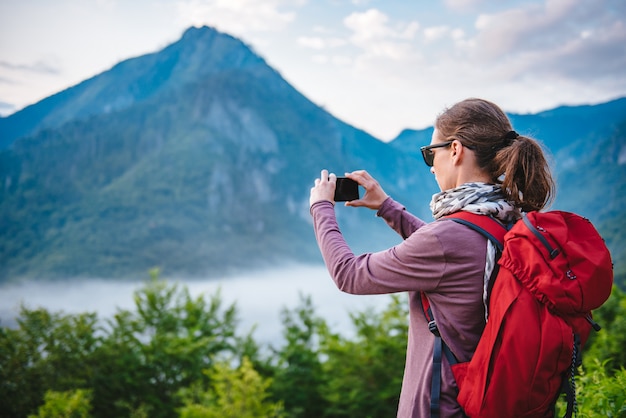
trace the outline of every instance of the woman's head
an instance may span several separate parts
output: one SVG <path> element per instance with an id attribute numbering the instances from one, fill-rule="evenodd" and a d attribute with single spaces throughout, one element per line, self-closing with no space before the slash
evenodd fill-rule
<path id="1" fill-rule="evenodd" d="M 476 167 L 494 183 L 501 183 L 508 199 L 525 211 L 540 210 L 549 204 L 553 197 L 555 187 L 546 158 L 539 144 L 533 139 L 519 135 L 514 131 L 508 118 L 498 106 L 486 100 L 471 98 L 458 103 L 443 112 L 436 120 L 435 127 L 438 141 L 458 141 L 473 154 Z"/>

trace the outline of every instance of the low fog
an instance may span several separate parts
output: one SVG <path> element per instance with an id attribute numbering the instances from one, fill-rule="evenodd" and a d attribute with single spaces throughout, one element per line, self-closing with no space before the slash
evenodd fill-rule
<path id="1" fill-rule="evenodd" d="M 196 279 L 171 279 L 167 282 L 186 286 L 194 297 L 204 294 L 207 300 L 220 289 L 224 307 L 235 302 L 239 315 L 238 334 L 246 333 L 256 326 L 253 336 L 258 343 L 276 345 L 282 343 L 282 325 L 279 314 L 283 308 L 292 309 L 300 305 L 301 295 L 311 297 L 317 315 L 324 318 L 333 331 L 339 332 L 346 336 L 353 336 L 353 331 L 349 313 L 365 310 L 370 307 L 379 312 L 388 305 L 391 297 L 384 295 L 362 296 L 350 295 L 340 292 L 333 283 L 324 266 L 295 266 L 278 270 L 270 270 L 221 279 L 202 280 Z M 21 303 L 31 309 L 43 307 L 52 312 L 62 311 L 68 313 L 97 312 L 100 320 L 110 317 L 119 309 L 135 310 L 133 292 L 143 286 L 142 280 L 133 282 L 98 279 L 47 282 L 35 281 L 0 286 L 0 325 L 13 327 Z"/>

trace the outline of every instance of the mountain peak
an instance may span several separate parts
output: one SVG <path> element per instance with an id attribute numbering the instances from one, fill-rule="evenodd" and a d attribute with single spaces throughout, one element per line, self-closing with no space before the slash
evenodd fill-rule
<path id="1" fill-rule="evenodd" d="M 125 109 L 139 102 L 149 99 L 162 92 L 189 83 L 197 82 L 209 76 L 228 71 L 247 71 L 257 73 L 274 72 L 263 59 L 254 53 L 251 48 L 235 37 L 222 33 L 211 27 L 203 26 L 188 28 L 179 40 L 156 52 L 122 61 L 109 70 L 104 72 L 0 120 L 0 149 L 8 147 L 19 137 L 32 135 L 43 129 L 60 127 L 67 122 Z"/>
<path id="2" fill-rule="evenodd" d="M 216 29 L 206 25 L 201 26 L 192 26 L 186 29 L 182 35 L 181 39 L 188 39 L 186 38 L 201 36 L 205 34 L 214 34 L 221 33 Z"/>
<path id="3" fill-rule="evenodd" d="M 257 66 L 266 67 L 267 65 L 263 59 L 254 53 L 250 47 L 240 40 L 230 35 L 220 32 L 214 28 L 206 26 L 192 27 L 186 30 L 180 40 L 161 51 L 160 55 L 170 56 L 164 59 L 172 60 L 178 60 L 177 70 L 187 74 L 182 75 L 184 79 L 195 78 L 222 71 L 237 69 L 249 69 Z"/>
<path id="4" fill-rule="evenodd" d="M 224 36 L 228 37 L 233 38 L 233 37 L 227 34 L 220 32 L 216 29 L 205 25 L 200 27 L 192 26 L 185 30 L 180 40 L 185 42 L 192 41 L 194 42 L 202 39 L 217 36 Z"/>

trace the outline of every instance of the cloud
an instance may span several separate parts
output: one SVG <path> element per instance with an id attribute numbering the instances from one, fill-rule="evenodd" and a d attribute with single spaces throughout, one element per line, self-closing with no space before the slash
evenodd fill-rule
<path id="1" fill-rule="evenodd" d="M 447 26 L 437 26 L 424 29 L 424 36 L 426 41 L 428 42 L 440 39 L 450 33 L 450 28 Z"/>
<path id="2" fill-rule="evenodd" d="M 347 41 L 343 39 L 335 37 L 329 38 L 318 37 L 300 37 L 296 40 L 298 44 L 312 49 L 321 50 L 331 48 L 335 48 L 343 46 L 347 44 Z"/>
<path id="3" fill-rule="evenodd" d="M 352 54 L 341 69 L 328 52 L 325 39 L 332 34 L 327 30 L 316 30 L 308 44 L 317 47 L 315 63 L 329 65 L 344 80 L 341 85 L 348 85 L 351 79 L 367 82 L 367 92 L 350 101 L 350 113 L 344 109 L 344 115 L 372 114 L 370 119 L 384 118 L 386 124 L 393 120 L 400 127 L 407 119 L 421 123 L 435 116 L 437 110 L 470 96 L 485 97 L 515 112 L 533 112 L 564 104 L 595 103 L 613 98 L 626 90 L 626 78 L 623 70 L 626 66 L 626 3 L 621 0 L 546 0 L 497 2 L 493 0 L 475 1 L 449 1 L 445 4 L 450 8 L 455 7 L 463 16 L 421 28 L 417 21 L 407 21 L 404 16 L 388 12 L 382 7 L 351 13 L 343 19 L 345 38 L 350 44 L 341 51 Z M 479 5 L 482 13 L 475 12 Z M 377 108 L 371 113 L 369 107 Z M 369 100 L 369 95 L 378 101 Z"/>
<path id="4" fill-rule="evenodd" d="M 413 45 L 420 25 L 415 21 L 405 22 L 394 20 L 379 10 L 373 8 L 363 12 L 353 12 L 342 20 L 343 28 L 328 26 L 315 26 L 313 30 L 314 36 L 302 36 L 296 39 L 299 45 L 317 51 L 311 58 L 314 63 L 323 65 L 330 64 L 336 67 L 368 74 L 375 77 L 393 72 L 395 63 L 411 61 L 417 54 L 416 50 Z"/>
<path id="5" fill-rule="evenodd" d="M 415 20 L 408 23 L 399 23 L 394 26 L 389 25 L 390 20 L 387 15 L 376 9 L 370 9 L 364 12 L 355 12 L 346 17 L 343 22 L 346 28 L 350 29 L 353 32 L 349 39 L 351 43 L 364 51 L 366 55 L 374 57 L 385 57 L 399 60 L 411 54 L 411 46 L 409 42 L 414 38 L 419 28 L 419 24 Z"/>
<path id="6" fill-rule="evenodd" d="M 452 11 L 463 12 L 474 10 L 481 4 L 485 3 L 485 0 L 444 0 L 445 6 Z"/>
<path id="7" fill-rule="evenodd" d="M 258 31 L 278 31 L 295 20 L 296 13 L 292 10 L 305 4 L 306 0 L 266 0 L 262 1 L 252 0 L 180 0 L 177 5 L 180 19 L 186 24 L 201 25 L 207 24 L 229 33 L 240 35 Z"/>
<path id="8" fill-rule="evenodd" d="M 534 65 L 536 69 L 547 72 L 557 71 L 557 75 L 561 75 L 582 80 L 591 80 L 600 78 L 617 76 L 624 80 L 624 70 L 626 66 L 626 27 L 624 22 L 615 22 L 611 25 L 606 27 L 599 27 L 594 30 L 584 31 L 568 39 L 548 57 L 546 61 L 537 60 Z"/>
<path id="9" fill-rule="evenodd" d="M 303 46 L 314 49 L 320 50 L 325 48 L 325 43 L 323 38 L 319 37 L 300 37 L 297 39 L 297 43 Z"/>
<path id="10" fill-rule="evenodd" d="M 97 6 L 105 10 L 112 10 L 116 8 L 118 4 L 117 0 L 96 0 L 96 2 Z"/>
<path id="11" fill-rule="evenodd" d="M 536 76 L 560 77 L 587 80 L 606 77 L 621 79 L 624 85 L 623 70 L 626 64 L 626 7 L 621 0 L 598 0 L 591 2 L 580 0 L 547 0 L 542 4 L 530 4 L 494 14 L 481 14 L 476 20 L 475 25 L 477 32 L 473 40 L 474 49 L 470 52 L 476 63 L 482 62 L 485 66 L 494 65 L 500 68 L 502 76 L 510 78 L 522 77 L 531 72 Z"/>
<path id="12" fill-rule="evenodd" d="M 412 39 L 419 28 L 419 24 L 414 21 L 404 25 L 398 24 L 395 28 L 388 25 L 390 19 L 387 15 L 376 9 L 370 9 L 364 12 L 355 12 L 351 14 L 344 19 L 344 25 L 353 31 L 352 40 L 356 43 L 392 38 L 397 39 Z"/>
<path id="13" fill-rule="evenodd" d="M 24 71 L 34 73 L 56 75 L 60 73 L 59 69 L 46 63 L 42 61 L 38 61 L 34 63 L 30 64 L 16 64 L 5 61 L 0 61 L 0 70 L 20 71 Z"/>

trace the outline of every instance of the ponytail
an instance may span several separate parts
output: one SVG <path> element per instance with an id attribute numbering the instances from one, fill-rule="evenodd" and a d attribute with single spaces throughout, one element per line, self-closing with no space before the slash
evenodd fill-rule
<path id="1" fill-rule="evenodd" d="M 520 136 L 510 144 L 497 152 L 493 161 L 493 177 L 502 179 L 502 186 L 507 198 L 524 212 L 543 209 L 551 204 L 555 195 L 555 184 L 548 163 L 541 147 L 536 140 L 526 137 Z"/>
<path id="2" fill-rule="evenodd" d="M 555 193 L 555 186 L 546 157 L 539 143 L 531 138 L 519 135 L 514 131 L 508 118 L 498 106 L 486 100 L 471 98 L 458 103 L 443 112 L 437 119 L 435 126 L 447 140 L 455 139 L 474 151 L 478 166 L 489 174 L 494 183 L 501 183 L 507 199 L 522 211 L 540 210 L 548 206 L 553 200 Z"/>

